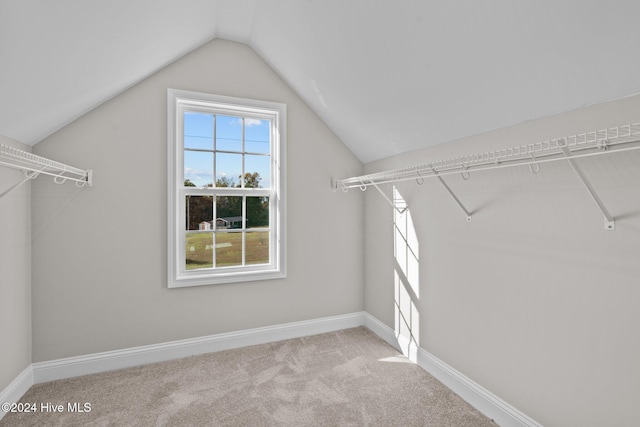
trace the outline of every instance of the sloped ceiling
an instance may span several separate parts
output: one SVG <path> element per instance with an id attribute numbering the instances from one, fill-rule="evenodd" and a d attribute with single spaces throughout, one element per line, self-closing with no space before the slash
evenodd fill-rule
<path id="1" fill-rule="evenodd" d="M 588 105 L 640 93 L 640 56 L 638 52 L 640 4 L 637 0 L 455 0 L 180 0 L 0 0 L 0 134 L 33 145 L 54 131 L 209 40 L 217 37 L 246 43 L 262 56 L 340 137 L 361 160 L 365 162 Z"/>

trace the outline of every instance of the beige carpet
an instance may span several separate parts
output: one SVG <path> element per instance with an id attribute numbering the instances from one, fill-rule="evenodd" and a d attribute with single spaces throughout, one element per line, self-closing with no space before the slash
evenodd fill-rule
<path id="1" fill-rule="evenodd" d="M 331 333 L 191 357 L 178 360 L 40 384 L 32 387 L 20 401 L 36 403 L 39 410 L 42 403 L 62 404 L 65 409 L 63 413 L 9 413 L 0 422 L 0 426 L 268 426 L 497 426 L 416 365 L 411 363 L 394 349 L 366 328 L 361 327 Z M 66 406 L 70 403 L 90 403 L 90 413 L 69 413 Z"/>

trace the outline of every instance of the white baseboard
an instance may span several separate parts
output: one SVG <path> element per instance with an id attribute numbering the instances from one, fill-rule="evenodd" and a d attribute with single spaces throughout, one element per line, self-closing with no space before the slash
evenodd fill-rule
<path id="1" fill-rule="evenodd" d="M 278 341 L 334 331 L 364 325 L 364 312 L 350 314 L 264 327 L 158 344 L 104 352 L 43 362 L 33 363 L 33 375 L 34 383 L 38 383 L 154 363 L 201 354 Z"/>
<path id="2" fill-rule="evenodd" d="M 493 419 L 497 424 L 503 427 L 541 427 L 543 426 L 492 393 L 442 361 L 422 348 L 418 348 L 417 364 L 431 374 L 473 406 L 488 417 Z"/>
<path id="3" fill-rule="evenodd" d="M 399 343 L 398 338 L 395 333 L 395 331 L 382 322 L 376 318 L 365 312 L 365 320 L 364 325 L 377 335 L 399 351 L 403 352 Z"/>
<path id="4" fill-rule="evenodd" d="M 395 331 L 369 314 L 365 312 L 365 325 L 383 339 L 396 348 L 445 385 L 486 416 L 492 419 L 499 425 L 503 427 L 542 427 L 541 425 L 512 406 L 450 366 L 403 336 L 397 336 Z"/>
<path id="5" fill-rule="evenodd" d="M 417 363 L 417 353 L 418 347 L 414 342 L 403 336 L 396 334 L 395 331 L 371 315 L 365 312 L 365 325 L 377 335 L 406 356 L 410 360 L 415 363 Z"/>
<path id="6" fill-rule="evenodd" d="M 397 336 L 394 330 L 366 312 L 359 312 L 350 314 L 323 318 L 189 339 L 67 358 L 44 362 L 34 363 L 22 372 L 0 395 L 0 402 L 17 402 L 33 384 L 159 362 L 195 355 L 307 336 L 360 326 L 365 326 L 432 375 L 485 415 L 503 427 L 541 427 L 541 425 L 428 352 L 403 336 Z M 5 414 L 0 411 L 0 419 Z"/>
<path id="7" fill-rule="evenodd" d="M 30 365 L 20 373 L 5 389 L 0 392 L 0 403 L 14 403 L 19 401 L 20 399 L 34 383 L 32 365 Z M 2 410 L 0 410 L 0 421 L 6 413 Z"/>

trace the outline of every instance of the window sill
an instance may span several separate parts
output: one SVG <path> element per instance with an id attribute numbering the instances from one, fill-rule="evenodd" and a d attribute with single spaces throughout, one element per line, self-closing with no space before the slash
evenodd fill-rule
<path id="1" fill-rule="evenodd" d="M 170 280 L 168 287 L 175 288 L 210 285 L 255 281 L 270 280 L 286 278 L 287 276 L 286 272 L 274 269 L 268 270 L 246 271 L 231 273 L 199 274 L 190 274 Z"/>

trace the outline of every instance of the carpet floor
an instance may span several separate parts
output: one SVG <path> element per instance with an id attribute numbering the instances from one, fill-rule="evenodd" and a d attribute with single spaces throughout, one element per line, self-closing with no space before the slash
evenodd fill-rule
<path id="1" fill-rule="evenodd" d="M 496 427 L 495 423 L 480 413 L 419 367 L 408 360 L 367 328 L 359 327 L 330 333 L 196 356 L 160 363 L 33 385 L 20 401 L 36 404 L 37 412 L 25 413 L 8 413 L 0 422 L 0 426 L 261 426 L 451 426 Z M 86 412 L 69 411 L 69 403 L 91 410 Z M 63 412 L 46 412 L 48 403 L 50 408 L 63 404 Z"/>

